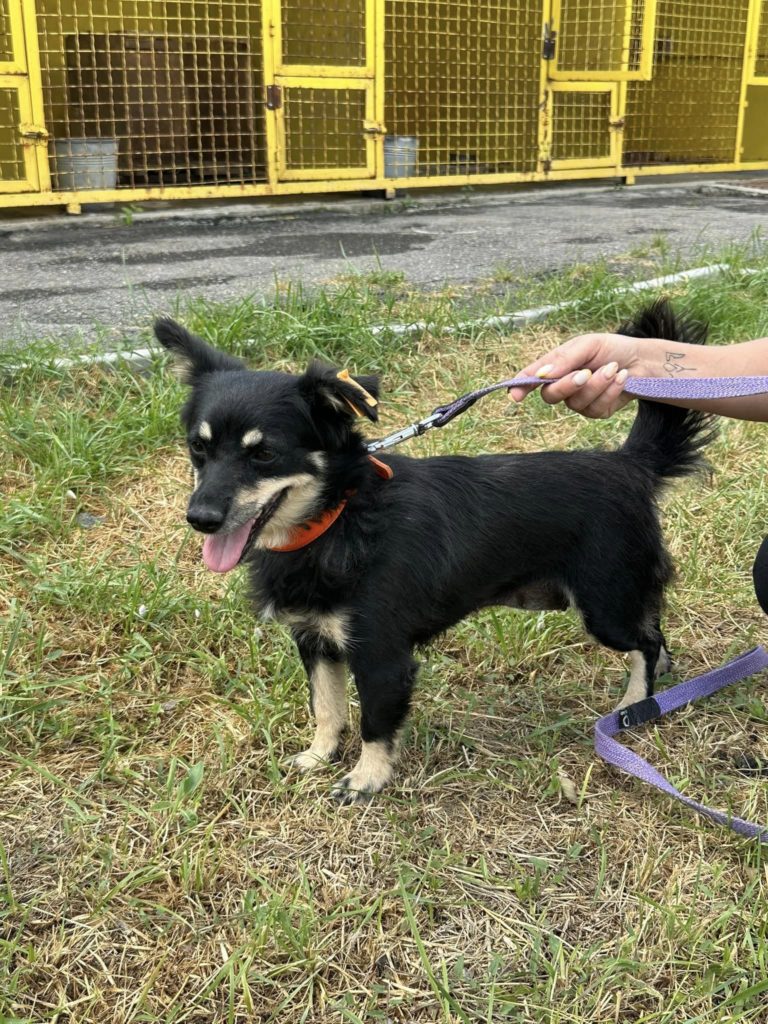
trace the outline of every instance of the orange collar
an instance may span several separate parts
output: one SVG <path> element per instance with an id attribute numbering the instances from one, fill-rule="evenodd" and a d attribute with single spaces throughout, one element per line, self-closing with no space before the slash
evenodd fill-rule
<path id="1" fill-rule="evenodd" d="M 325 511 L 318 517 L 294 528 L 291 533 L 289 541 L 285 545 L 267 548 L 274 552 L 292 552 L 307 546 L 327 531 L 339 517 L 345 509 L 348 500 L 355 492 L 351 491 L 336 507 Z M 393 476 L 393 470 L 387 465 L 369 454 L 369 458 L 378 477 L 389 481 Z"/>

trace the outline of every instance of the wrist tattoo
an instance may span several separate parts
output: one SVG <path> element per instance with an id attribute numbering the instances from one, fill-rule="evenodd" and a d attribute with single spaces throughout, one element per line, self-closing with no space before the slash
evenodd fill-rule
<path id="1" fill-rule="evenodd" d="M 685 358 L 685 353 L 679 352 L 666 352 L 663 368 L 668 375 L 675 376 L 685 372 L 696 372 L 696 368 L 687 366 L 682 362 Z"/>

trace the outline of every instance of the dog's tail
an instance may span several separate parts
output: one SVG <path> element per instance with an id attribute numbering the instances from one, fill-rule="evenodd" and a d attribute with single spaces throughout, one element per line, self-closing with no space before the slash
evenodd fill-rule
<path id="1" fill-rule="evenodd" d="M 713 417 L 709 414 L 640 399 L 634 424 L 622 450 L 636 459 L 649 466 L 659 479 L 687 476 L 701 469 L 705 464 L 701 454 L 702 449 L 713 440 L 716 432 Z M 668 302 L 660 300 L 640 313 L 636 318 L 622 326 L 618 333 L 637 338 L 656 338 L 689 344 L 704 344 L 706 340 L 706 327 L 676 316 Z"/>

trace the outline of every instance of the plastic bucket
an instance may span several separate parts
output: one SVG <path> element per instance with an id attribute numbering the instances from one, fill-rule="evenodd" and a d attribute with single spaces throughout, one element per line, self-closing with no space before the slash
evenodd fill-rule
<path id="1" fill-rule="evenodd" d="M 71 138 L 54 141 L 54 151 L 56 174 L 56 186 L 58 190 L 65 191 L 95 189 L 113 189 L 117 186 L 118 140 L 114 138 Z"/>
<path id="2" fill-rule="evenodd" d="M 384 173 L 386 178 L 406 178 L 415 176 L 418 158 L 419 142 L 418 137 L 393 135 L 384 138 Z"/>

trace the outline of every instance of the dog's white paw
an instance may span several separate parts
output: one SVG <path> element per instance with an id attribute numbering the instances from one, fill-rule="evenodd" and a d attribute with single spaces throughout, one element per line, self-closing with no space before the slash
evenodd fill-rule
<path id="1" fill-rule="evenodd" d="M 313 771 L 330 767 L 336 750 L 328 752 L 316 751 L 310 748 L 288 758 L 286 763 L 292 768 L 296 768 L 303 772 Z"/>
<path id="2" fill-rule="evenodd" d="M 372 743 L 364 743 L 361 757 L 351 772 L 342 778 L 332 789 L 332 796 L 341 804 L 358 804 L 366 802 L 375 794 L 381 791 L 391 780 L 394 768 L 394 750 L 393 745 L 383 741 L 377 741 Z"/>

